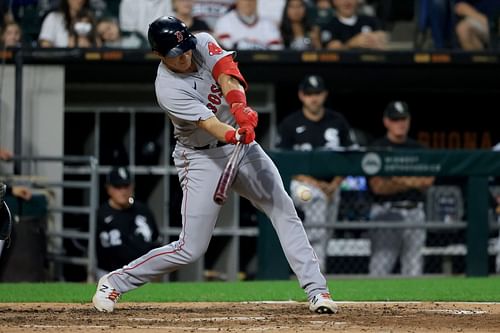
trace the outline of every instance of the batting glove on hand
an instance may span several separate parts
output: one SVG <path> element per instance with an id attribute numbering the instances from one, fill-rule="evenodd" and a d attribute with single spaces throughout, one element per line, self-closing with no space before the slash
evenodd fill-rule
<path id="1" fill-rule="evenodd" d="M 226 142 L 230 143 L 231 144 L 235 144 L 238 142 L 240 142 L 244 144 L 248 144 L 254 141 L 255 139 L 255 132 L 253 127 L 249 126 L 245 126 L 243 127 L 242 127 L 237 130 L 230 130 L 226 132 L 225 136 Z"/>
<path id="2" fill-rule="evenodd" d="M 257 127 L 258 119 L 258 115 L 256 111 L 244 104 L 240 103 L 235 103 L 231 108 L 231 112 L 235 118 L 236 122 L 237 122 L 238 126 L 243 127 L 251 126 L 253 128 Z"/>

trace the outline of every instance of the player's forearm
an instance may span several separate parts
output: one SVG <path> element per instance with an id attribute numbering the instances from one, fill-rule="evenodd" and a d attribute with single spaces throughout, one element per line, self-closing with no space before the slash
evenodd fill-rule
<path id="1" fill-rule="evenodd" d="M 407 188 L 424 189 L 428 188 L 428 187 L 432 186 L 434 179 L 434 177 L 413 176 L 409 176 L 407 177 L 394 177 L 393 180 L 394 182 L 399 184 L 402 186 L 406 186 Z"/>
<path id="2" fill-rule="evenodd" d="M 240 91 L 244 94 L 244 88 L 239 81 L 239 80 L 232 76 L 223 73 L 218 77 L 218 82 L 220 86 L 225 97 L 227 97 L 227 94 L 232 90 L 236 90 Z"/>
<path id="3" fill-rule="evenodd" d="M 224 142 L 226 141 L 225 136 L 226 132 L 235 129 L 231 126 L 225 123 L 221 122 L 215 116 L 205 120 L 201 120 L 197 123 L 200 128 L 202 128 L 218 139 L 219 141 Z"/>
<path id="4" fill-rule="evenodd" d="M 392 177 L 388 178 L 382 177 L 375 177 L 370 179 L 369 184 L 370 182 L 370 187 L 375 194 L 383 195 L 387 195 L 394 194 L 406 191 L 411 188 L 406 185 L 396 180 L 397 177 Z"/>
<path id="5" fill-rule="evenodd" d="M 341 176 L 336 176 L 332 178 L 330 182 L 329 181 L 330 186 L 338 187 L 341 184 L 345 177 Z"/>

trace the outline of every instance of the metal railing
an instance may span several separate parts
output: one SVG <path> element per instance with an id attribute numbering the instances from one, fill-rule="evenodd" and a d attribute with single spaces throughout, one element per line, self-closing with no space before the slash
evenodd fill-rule
<path id="1" fill-rule="evenodd" d="M 96 219 L 98 200 L 98 160 L 93 156 L 15 156 L 10 160 L 1 162 L 6 163 L 12 162 L 21 167 L 24 175 L 37 175 L 35 176 L 14 176 L 18 178 L 25 179 L 23 183 L 33 188 L 68 189 L 79 189 L 88 193 L 88 205 L 76 206 L 64 205 L 64 193 L 61 193 L 61 198 L 56 198 L 55 204 L 49 204 L 46 212 L 54 217 L 61 213 L 60 222 L 46 231 L 46 238 L 60 240 L 51 243 L 55 246 L 47 254 L 48 261 L 54 263 L 54 279 L 59 280 L 63 279 L 61 264 L 68 263 L 85 266 L 88 282 L 95 282 L 96 260 L 95 244 L 96 234 Z M 88 231 L 82 231 L 65 227 L 64 214 L 83 214 L 88 215 Z M 62 239 L 83 240 L 89 242 L 84 256 L 69 256 L 63 246 Z M 89 168 L 88 180 L 64 180 L 64 170 L 69 166 L 83 166 Z M 61 172 L 55 172 L 51 179 L 39 170 L 40 164 L 61 164 Z"/>

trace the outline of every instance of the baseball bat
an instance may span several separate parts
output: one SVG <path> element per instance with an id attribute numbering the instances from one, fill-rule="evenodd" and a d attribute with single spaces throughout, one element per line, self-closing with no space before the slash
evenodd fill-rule
<path id="1" fill-rule="evenodd" d="M 219 205 L 223 205 L 227 199 L 229 189 L 234 180 L 237 170 L 236 165 L 238 158 L 242 145 L 240 142 L 237 142 L 234 150 L 224 168 L 219 179 L 213 198 L 215 202 Z"/>

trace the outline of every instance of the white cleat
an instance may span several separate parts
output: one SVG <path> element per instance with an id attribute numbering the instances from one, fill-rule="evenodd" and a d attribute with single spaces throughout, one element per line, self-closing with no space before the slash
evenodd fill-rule
<path id="1" fill-rule="evenodd" d="M 310 300 L 310 304 L 309 309 L 313 312 L 320 314 L 333 314 L 338 312 L 338 308 L 337 304 L 335 304 L 330 295 L 330 293 L 320 293 L 316 295 Z"/>
<path id="2" fill-rule="evenodd" d="M 120 297 L 121 293 L 116 290 L 109 282 L 106 275 L 99 280 L 97 285 L 97 289 L 95 294 L 92 299 L 93 304 L 95 308 L 99 311 L 104 312 L 113 312 L 116 303 Z"/>

